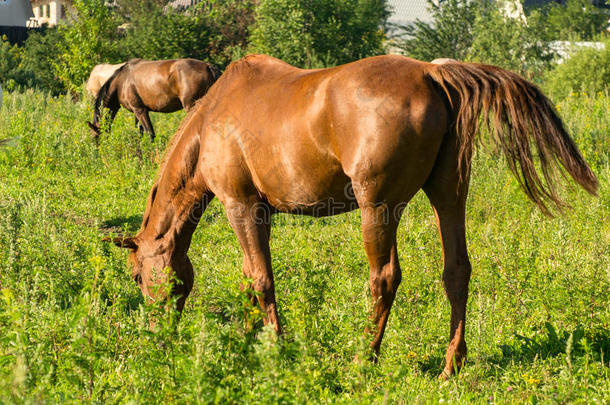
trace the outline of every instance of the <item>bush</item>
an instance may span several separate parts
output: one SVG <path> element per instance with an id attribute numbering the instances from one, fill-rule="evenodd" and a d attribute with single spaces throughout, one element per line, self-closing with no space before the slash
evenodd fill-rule
<path id="1" fill-rule="evenodd" d="M 386 0 L 326 0 L 322 1 L 300 0 L 262 0 L 256 8 L 256 21 L 250 37 L 250 52 L 266 53 L 298 66 L 305 67 L 346 63 L 360 58 L 383 53 L 382 43 L 384 38 L 383 28 L 389 14 Z"/>
<path id="2" fill-rule="evenodd" d="M 553 2 L 541 10 L 545 13 L 546 26 L 550 31 L 553 39 L 560 40 L 571 40 L 575 38 L 583 40 L 588 40 L 603 32 L 608 25 L 609 14 L 604 10 L 593 6 L 590 0 L 567 0 L 565 4 L 560 4 Z"/>
<path id="3" fill-rule="evenodd" d="M 225 66 L 233 59 L 242 55 L 248 43 L 249 29 L 254 22 L 255 0 L 210 0 L 200 4 L 196 12 L 197 18 L 204 20 L 209 32 L 208 43 L 206 48 L 207 60 L 220 66 Z"/>
<path id="4" fill-rule="evenodd" d="M 21 54 L 21 70 L 20 85 L 26 87 L 33 88 L 37 88 L 55 95 L 65 92 L 65 88 L 59 80 L 53 67 L 53 63 L 57 60 L 60 50 L 61 37 L 56 28 L 44 28 L 39 32 L 35 32 L 31 33 L 25 42 Z"/>
<path id="5" fill-rule="evenodd" d="M 593 94 L 602 91 L 608 91 L 610 80 L 610 38 L 607 36 L 603 42 L 604 48 L 600 50 L 592 48 L 586 48 L 578 50 L 568 59 L 558 65 L 546 75 L 546 87 L 549 93 L 558 98 L 564 98 L 573 92 L 587 92 Z"/>
<path id="6" fill-rule="evenodd" d="M 450 58 L 460 60 L 466 59 L 474 38 L 474 25 L 479 5 L 478 1 L 462 0 L 448 0 L 438 4 L 432 0 L 427 0 L 432 18 L 431 23 L 418 20 L 409 25 L 396 27 L 395 44 L 406 55 L 420 60 L 429 61 L 438 58 Z"/>
<path id="7" fill-rule="evenodd" d="M 18 68 L 21 58 L 19 48 L 15 45 L 11 45 L 5 37 L 0 37 L 0 84 L 3 84 L 3 87 L 8 90 L 12 90 L 16 85 L 16 80 L 18 77 Z"/>
<path id="8" fill-rule="evenodd" d="M 491 3 L 484 0 L 447 0 L 438 4 L 432 0 L 428 0 L 432 21 L 430 23 L 419 20 L 412 24 L 398 27 L 395 45 L 406 55 L 417 59 L 429 61 L 438 58 L 451 58 L 459 60 L 470 60 L 497 65 L 524 74 L 528 72 L 536 74 L 547 68 L 553 56 L 547 44 L 547 31 L 541 14 L 534 10 L 527 17 L 527 24 L 518 19 L 506 17 L 495 2 Z"/>
<path id="9" fill-rule="evenodd" d="M 70 24 L 60 24 L 59 31 L 61 38 L 59 55 L 57 61 L 53 64 L 57 75 L 67 90 L 74 94 L 79 93 L 82 85 L 87 79 L 93 67 L 97 64 L 103 62 L 119 62 L 117 45 L 118 29 L 118 23 L 113 14 L 107 6 L 104 0 L 73 0 L 75 14 Z"/>
<path id="10" fill-rule="evenodd" d="M 473 28 L 473 35 L 474 39 L 467 53 L 467 60 L 487 63 L 509 69 L 531 78 L 540 76 L 540 73 L 547 69 L 555 55 L 550 48 L 543 20 L 537 10 L 529 14 L 526 23 L 516 18 L 508 18 L 495 6 L 487 5 L 483 3 L 477 9 L 477 15 Z"/>

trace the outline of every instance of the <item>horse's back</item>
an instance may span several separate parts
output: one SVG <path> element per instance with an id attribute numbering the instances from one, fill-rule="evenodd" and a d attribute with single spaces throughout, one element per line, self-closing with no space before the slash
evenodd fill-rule
<path id="1" fill-rule="evenodd" d="M 446 108 L 426 75 L 429 64 L 402 57 L 385 56 L 372 58 L 329 69 L 308 70 L 298 69 L 276 59 L 262 55 L 252 55 L 231 64 L 205 99 L 202 113 L 208 117 L 204 126 L 203 150 L 209 153 L 210 165 L 221 167 L 235 166 L 245 185 L 251 180 L 258 192 L 279 202 L 297 202 L 304 206 L 327 198 L 342 199 L 348 182 L 368 183 L 377 182 L 376 193 L 386 193 L 386 184 L 393 175 L 408 179 L 401 187 L 411 189 L 420 187 L 431 170 L 447 125 Z"/>
<path id="2" fill-rule="evenodd" d="M 194 59 L 173 59 L 157 61 L 140 60 L 130 66 L 130 81 L 133 85 L 133 90 L 137 92 L 140 99 L 150 110 L 160 112 L 173 112 L 189 106 L 204 94 L 213 82 L 212 74 L 207 63 Z"/>

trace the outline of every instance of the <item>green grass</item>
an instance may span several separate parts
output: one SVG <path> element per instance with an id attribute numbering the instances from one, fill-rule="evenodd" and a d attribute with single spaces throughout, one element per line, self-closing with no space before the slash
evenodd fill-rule
<path id="1" fill-rule="evenodd" d="M 176 330 L 170 314 L 163 314 L 157 333 L 149 332 L 147 318 L 160 309 L 146 306 L 130 276 L 125 251 L 100 242 L 106 231 L 137 230 L 164 147 L 183 117 L 183 113 L 152 117 L 159 136 L 155 145 L 135 131 L 131 114 L 121 111 L 110 135 L 103 136 L 99 150 L 94 146 L 85 122 L 91 115 L 90 105 L 31 92 L 7 94 L 0 112 L 0 139 L 10 139 L 0 147 L 0 403 L 186 403 L 209 402 L 338 403 L 525 402 L 564 403 L 610 403 L 610 114 L 610 96 L 571 96 L 558 107 L 600 181 L 600 196 L 594 199 L 572 185 L 564 194 L 572 206 L 561 218 L 545 219 L 519 189 L 502 159 L 490 151 L 477 154 L 468 206 L 467 234 L 473 270 L 468 307 L 467 336 L 470 357 L 464 372 L 447 382 L 437 381 L 448 340 L 449 306 L 441 285 L 442 256 L 431 208 L 420 192 L 408 206 L 400 226 L 399 245 L 403 276 L 377 365 L 353 360 L 365 356 L 367 342 L 362 333 L 370 310 L 367 261 L 361 243 L 358 213 L 323 219 L 277 216 L 273 227 L 272 250 L 278 302 L 286 335 L 278 342 L 266 328 L 254 334 L 243 329 L 243 296 L 238 287 L 241 280 L 241 253 L 220 204 L 215 201 L 205 213 L 189 252 L 196 271 L 195 287 Z"/>

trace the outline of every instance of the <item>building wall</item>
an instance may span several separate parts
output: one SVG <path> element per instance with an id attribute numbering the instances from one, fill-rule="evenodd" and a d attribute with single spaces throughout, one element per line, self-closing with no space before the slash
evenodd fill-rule
<path id="1" fill-rule="evenodd" d="M 388 3 L 392 10 L 392 14 L 389 19 L 389 22 L 395 24 L 403 25 L 415 22 L 417 19 L 428 22 L 432 19 L 428 10 L 429 5 L 426 0 L 388 0 Z"/>
<path id="2" fill-rule="evenodd" d="M 34 16 L 39 25 L 46 24 L 52 26 L 56 25 L 61 21 L 66 19 L 72 9 L 69 0 L 35 0 L 31 2 L 33 8 Z"/>

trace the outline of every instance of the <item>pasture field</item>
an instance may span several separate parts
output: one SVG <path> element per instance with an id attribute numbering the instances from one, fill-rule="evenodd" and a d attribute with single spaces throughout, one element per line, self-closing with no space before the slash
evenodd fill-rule
<path id="1" fill-rule="evenodd" d="M 213 202 L 201 221 L 189 254 L 195 268 L 195 286 L 178 326 L 174 315 L 144 301 L 130 275 L 125 250 L 100 242 L 107 232 L 136 231 L 165 146 L 185 114 L 153 115 L 158 137 L 155 145 L 135 130 L 132 116 L 122 109 L 110 133 L 103 136 L 98 150 L 85 123 L 91 116 L 91 104 L 32 92 L 6 94 L 0 118 L 0 172 L 0 403 L 300 403 L 610 403 L 610 98 L 607 94 L 573 95 L 557 107 L 600 182 L 599 198 L 592 198 L 571 183 L 564 195 L 571 204 L 563 216 L 546 219 L 521 191 L 501 156 L 488 148 L 477 153 L 468 205 L 467 236 L 473 270 L 466 331 L 470 359 L 461 375 L 446 382 L 438 381 L 449 336 L 449 305 L 441 285 L 442 259 L 433 213 L 424 195 L 419 192 L 407 208 L 398 233 L 403 280 L 393 307 L 378 364 L 364 361 L 368 339 L 362 335 L 369 314 L 368 267 L 361 241 L 358 213 L 322 219 L 276 216 L 272 232 L 272 251 L 278 303 L 285 334 L 278 342 L 265 327 L 254 332 L 244 330 L 244 293 L 240 291 L 242 253 L 218 202 Z M 156 332 L 148 331 L 148 317 L 160 319 Z M 253 317 L 260 316 L 255 309 L 248 309 Z"/>

